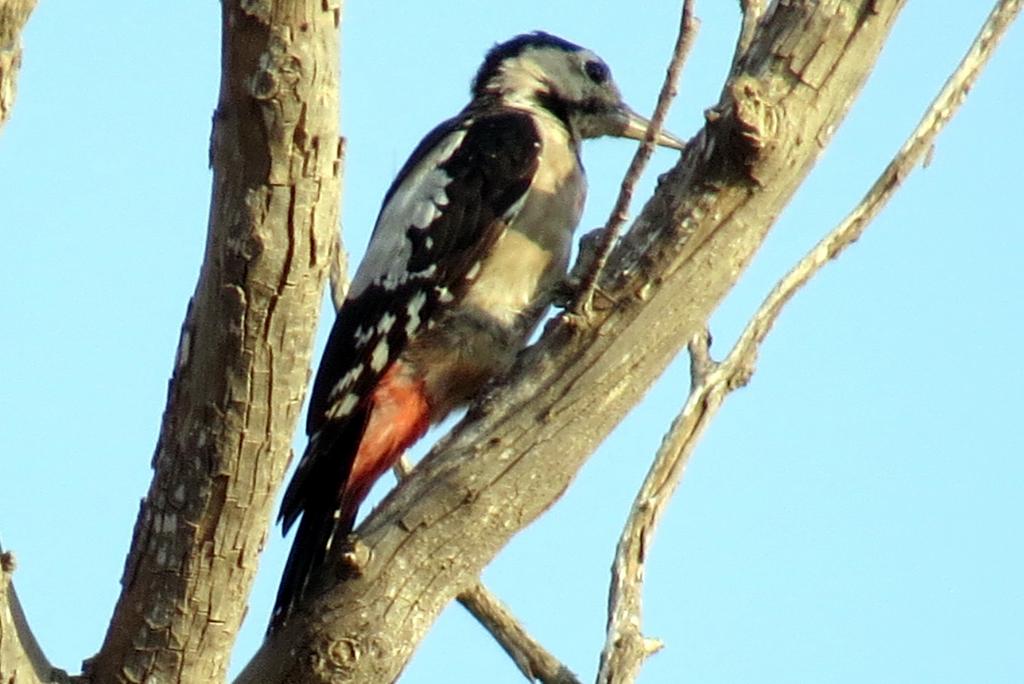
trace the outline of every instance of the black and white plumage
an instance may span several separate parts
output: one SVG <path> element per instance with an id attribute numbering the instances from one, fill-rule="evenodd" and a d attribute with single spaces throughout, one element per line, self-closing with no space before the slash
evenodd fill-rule
<path id="1" fill-rule="evenodd" d="M 423 139 L 398 174 L 385 197 L 370 242 L 330 334 L 313 387 L 306 427 L 310 441 L 283 498 L 280 517 L 286 531 L 301 518 L 277 597 L 270 629 L 283 623 L 320 569 L 334 539 L 352 530 L 357 509 L 372 485 L 430 425 L 471 400 L 489 380 L 506 372 L 549 305 L 554 288 L 563 277 L 587 190 L 579 153 L 580 139 L 605 135 L 642 139 L 648 122 L 625 106 L 606 66 L 595 54 L 560 38 L 539 32 L 519 36 L 492 48 L 472 83 L 472 102 L 455 117 L 440 124 Z M 681 141 L 662 133 L 655 142 L 681 150 Z"/>

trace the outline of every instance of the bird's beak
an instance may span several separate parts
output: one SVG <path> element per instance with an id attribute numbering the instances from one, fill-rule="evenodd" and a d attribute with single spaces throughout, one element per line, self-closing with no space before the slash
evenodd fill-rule
<path id="1" fill-rule="evenodd" d="M 624 105 L 621 105 L 619 111 L 623 127 L 617 134 L 618 136 L 638 140 L 644 140 L 651 122 Z M 660 130 L 654 140 L 655 144 L 678 150 L 684 150 L 685 142 L 664 130 Z"/>

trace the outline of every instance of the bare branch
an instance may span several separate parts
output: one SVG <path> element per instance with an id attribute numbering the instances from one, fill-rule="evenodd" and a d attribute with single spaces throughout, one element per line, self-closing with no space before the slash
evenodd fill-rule
<path id="1" fill-rule="evenodd" d="M 153 465 L 154 478 L 139 511 L 118 601 L 104 643 L 86 673 L 96 682 L 223 682 L 231 650 L 243 616 L 270 521 L 274 496 L 291 455 L 291 440 L 304 398 L 313 339 L 336 235 L 340 172 L 337 97 L 339 0 L 300 0 L 275 3 L 228 0 L 222 3 L 222 78 L 211 143 L 213 186 L 206 252 L 198 283 L 184 323 Z"/>
<path id="2" fill-rule="evenodd" d="M 855 241 L 926 153 L 939 132 L 953 116 L 1020 7 L 1019 0 L 1003 0 L 996 5 L 970 49 L 929 108 L 916 129 L 855 209 L 787 274 L 768 295 L 725 360 L 717 365 L 710 361 L 707 334 L 697 336 L 690 343 L 693 385 L 688 401 L 662 441 L 651 468 L 636 497 L 616 551 L 609 600 L 609 626 L 597 681 L 601 684 L 633 683 L 645 658 L 657 649 L 658 643 L 641 635 L 641 604 L 645 562 L 659 520 L 680 481 L 692 450 L 729 392 L 745 384 L 753 372 L 758 348 L 788 300 L 827 263 Z"/>
<path id="3" fill-rule="evenodd" d="M 478 583 L 471 588 L 459 594 L 457 600 L 490 632 L 528 680 L 541 682 L 545 684 L 579 684 L 579 680 L 572 672 L 545 649 L 541 644 L 531 637 L 507 607 L 481 584 Z"/>
<path id="4" fill-rule="evenodd" d="M 331 300 L 335 311 L 339 311 L 345 300 L 349 284 L 347 272 L 347 254 L 344 250 L 340 232 L 332 247 L 329 275 Z"/>
<path id="5" fill-rule="evenodd" d="M 36 4 L 36 0 L 2 0 L 0 4 L 0 129 L 9 117 L 15 101 L 17 76 L 21 65 L 22 50 L 20 36 L 23 28 Z"/>
<path id="6" fill-rule="evenodd" d="M 598 684 L 624 684 L 634 682 L 645 659 L 662 647 L 660 642 L 643 636 L 641 629 L 641 610 L 645 563 L 656 527 L 681 478 L 692 449 L 697 442 L 700 434 L 724 396 L 723 388 L 707 384 L 715 369 L 708 356 L 709 335 L 703 330 L 690 341 L 691 368 L 694 384 L 682 412 L 676 417 L 658 449 L 653 463 L 635 498 L 631 511 L 618 543 L 612 569 L 607 634 L 597 678 Z"/>
<path id="7" fill-rule="evenodd" d="M 773 289 L 740 337 L 723 366 L 753 365 L 756 348 L 768 333 L 786 302 L 830 260 L 835 258 L 860 237 L 866 228 L 918 164 L 930 156 L 934 140 L 956 113 L 1011 23 L 1021 11 L 1021 0 L 998 0 L 958 67 L 950 76 L 912 133 L 859 203 L 836 228 L 821 240 Z"/>
<path id="8" fill-rule="evenodd" d="M 587 256 L 591 261 L 588 272 L 583 278 L 575 301 L 570 310 L 587 318 L 591 310 L 597 282 L 620 233 L 621 228 L 628 219 L 628 213 L 635 187 L 651 156 L 655 146 L 654 141 L 662 127 L 670 106 L 678 91 L 679 76 L 699 27 L 699 21 L 692 16 L 692 0 L 684 0 L 678 33 L 673 52 L 648 130 L 629 165 L 617 198 L 605 227 L 601 232 L 593 254 Z"/>
<path id="9" fill-rule="evenodd" d="M 764 0 L 739 0 L 742 14 L 741 27 L 735 52 L 734 63 L 745 55 L 753 39 L 759 22 L 765 11 L 765 4 Z"/>

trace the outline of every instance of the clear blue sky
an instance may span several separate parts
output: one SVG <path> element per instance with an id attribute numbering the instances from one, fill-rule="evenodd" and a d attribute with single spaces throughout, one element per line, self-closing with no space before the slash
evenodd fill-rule
<path id="1" fill-rule="evenodd" d="M 795 299 L 764 346 L 752 384 L 731 397 L 697 452 L 651 552 L 644 625 L 667 645 L 645 668 L 644 682 L 1024 682 L 1024 440 L 1021 428 L 1024 388 L 1024 224 L 1019 215 L 1024 109 L 1024 27 L 1017 25 L 937 146 L 931 166 L 915 174 L 866 236 Z M 218 84 L 218 3 L 41 2 L 25 33 L 25 55 L 14 116 L 0 136 L 0 233 L 5 241 L 0 304 L 0 538 L 21 560 L 16 582 L 38 637 L 55 664 L 73 670 L 98 647 L 112 607 L 140 497 L 144 495 L 179 328 L 201 264 L 209 198 L 208 139 Z M 632 106 L 650 112 L 677 25 L 677 3 L 547 2 L 348 3 L 343 28 L 343 130 L 350 140 L 344 204 L 345 239 L 357 259 L 385 189 L 415 143 L 432 125 L 464 106 L 470 77 L 488 46 L 521 31 L 543 28 L 590 47 L 606 59 Z M 602 643 L 609 560 L 634 489 L 688 385 L 685 365 L 679 362 L 585 468 L 564 500 L 505 550 L 484 577 L 546 645 L 589 681 Z M 712 320 L 720 355 L 779 274 L 853 206 L 908 132 L 978 30 L 989 2 L 910 1 L 863 96 L 735 292 Z M 520 682 L 520 676 L 484 632 L 456 606 L 445 613 L 406 671 L 405 682 Z M 736 1 L 697 2 L 703 25 L 668 126 L 680 136 L 692 136 L 718 95 L 739 20 Z M 597 141 L 583 150 L 592 188 L 583 227 L 603 222 L 633 147 L 624 141 Z M 233 664 L 235 672 L 259 642 L 288 544 L 273 532 Z M 645 187 L 675 158 L 658 154 Z"/>

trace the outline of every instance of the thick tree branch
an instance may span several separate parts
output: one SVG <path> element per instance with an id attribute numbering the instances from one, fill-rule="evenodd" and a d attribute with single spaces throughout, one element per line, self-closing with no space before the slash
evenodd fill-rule
<path id="1" fill-rule="evenodd" d="M 563 316 L 550 325 L 540 343 L 525 353 L 511 382 L 480 403 L 358 529 L 363 560 L 356 564 L 338 548 L 336 582 L 326 578 L 319 599 L 261 647 L 239 682 L 391 682 L 397 677 L 414 648 L 446 603 L 475 582 L 478 574 L 509 538 L 558 499 L 588 455 L 641 397 L 734 284 L 774 221 L 829 140 L 870 70 L 901 4 L 900 0 L 821 3 L 814 0 L 791 0 L 773 5 L 703 130 L 688 146 L 679 165 L 664 177 L 658 190 L 609 259 L 599 287 L 615 304 L 585 320 Z"/>
<path id="2" fill-rule="evenodd" d="M 809 252 L 777 285 L 763 302 L 724 361 L 716 365 L 709 359 L 707 335 L 699 335 L 691 344 L 693 387 L 683 410 L 673 422 L 636 497 L 616 551 L 609 602 L 609 628 L 598 679 L 601 684 L 633 683 L 645 658 L 656 649 L 657 642 L 644 638 L 641 629 L 641 603 L 645 560 L 650 551 L 655 529 L 683 474 L 693 448 L 730 391 L 746 384 L 754 370 L 758 349 L 787 302 L 829 261 L 858 239 L 868 225 L 929 150 L 936 136 L 955 114 L 997 44 L 1020 9 L 1019 0 L 1003 0 L 997 3 L 969 50 L 925 114 L 915 130 L 854 210 Z"/>
<path id="3" fill-rule="evenodd" d="M 21 64 L 22 51 L 20 38 L 22 30 L 36 4 L 36 0 L 0 0 L 0 129 L 9 118 L 16 97 L 17 79 Z"/>
<path id="4" fill-rule="evenodd" d="M 577 684 L 578 680 L 575 675 L 527 632 L 525 628 L 498 597 L 492 593 L 478 580 L 474 585 L 458 594 L 457 600 L 492 636 L 513 661 L 522 674 L 530 681 L 539 681 L 545 684 Z M 406 457 L 402 455 L 392 468 L 397 480 L 404 479 L 412 470 L 412 465 Z"/>
<path id="5" fill-rule="evenodd" d="M 305 392 L 313 336 L 336 235 L 339 198 L 338 79 L 339 2 L 320 0 L 268 3 L 226 0 L 223 5 L 222 82 L 212 135 L 213 184 L 208 237 L 203 268 L 184 323 L 159 440 L 153 460 L 154 478 L 140 511 L 122 581 L 123 588 L 102 648 L 87 671 L 94 682 L 216 682 L 224 680 L 231 647 L 242 619 L 268 526 L 274 496 L 290 456 L 290 442 Z"/>

